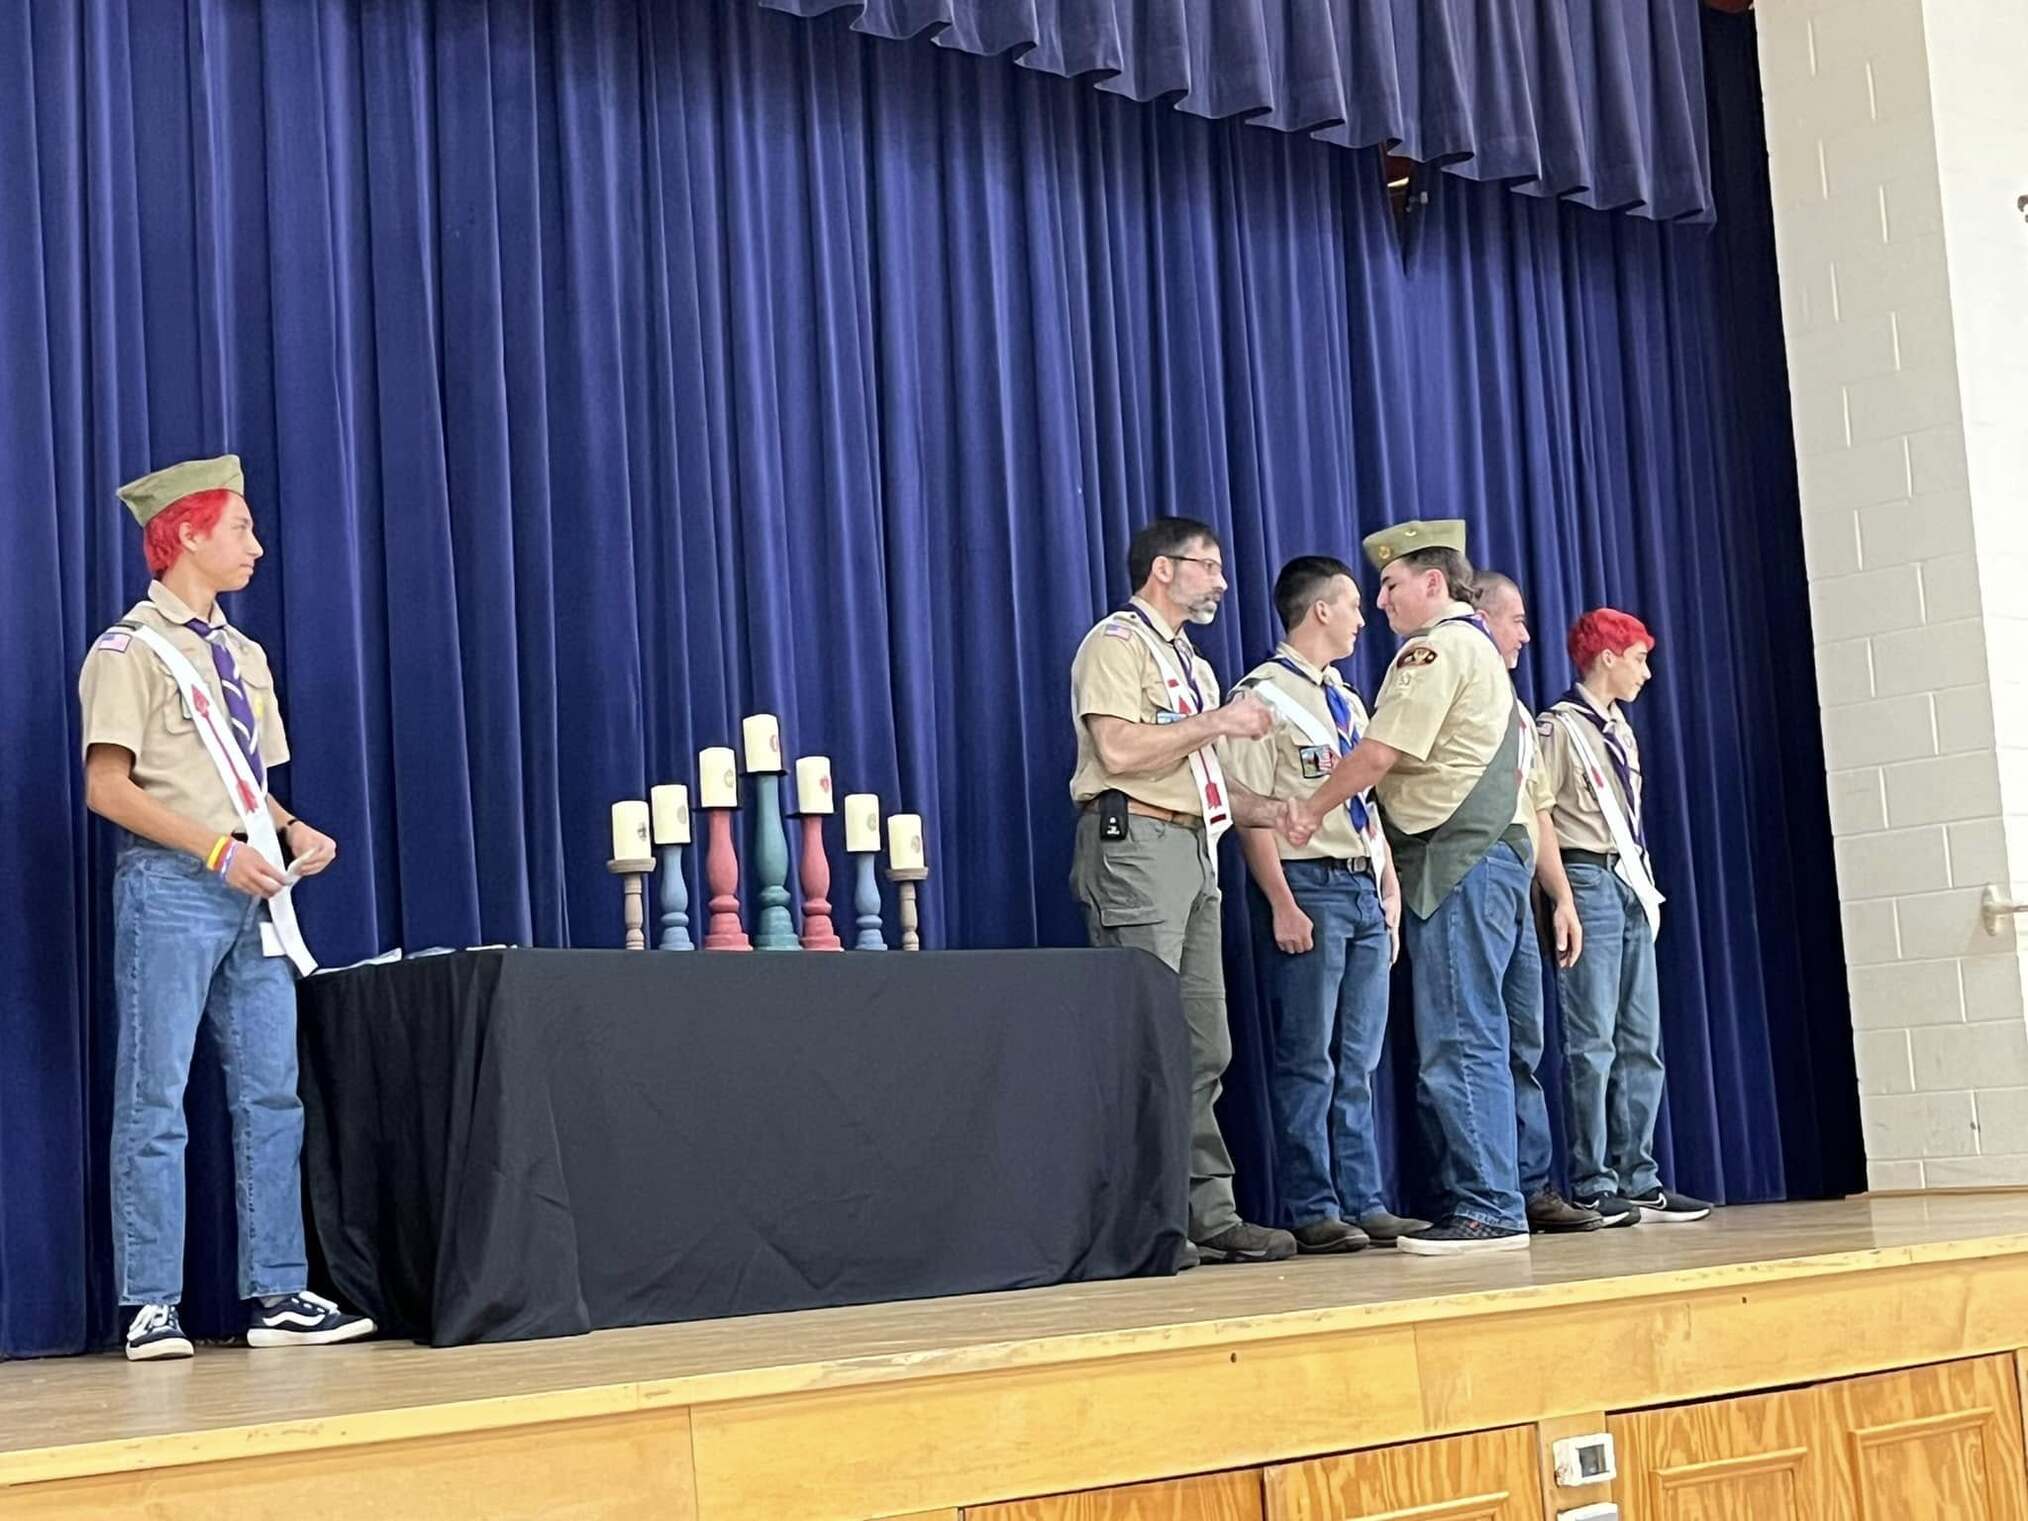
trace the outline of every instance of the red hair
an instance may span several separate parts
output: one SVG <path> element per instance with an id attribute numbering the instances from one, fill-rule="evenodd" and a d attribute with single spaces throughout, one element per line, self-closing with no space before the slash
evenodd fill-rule
<path id="1" fill-rule="evenodd" d="M 1636 616 L 1611 608 L 1598 608 L 1586 613 L 1573 624 L 1568 637 L 1568 653 L 1580 674 L 1589 671 L 1603 653 L 1623 654 L 1637 646 L 1655 647 L 1655 639 L 1647 628 Z"/>
<path id="2" fill-rule="evenodd" d="M 216 526 L 226 507 L 235 499 L 236 493 L 222 488 L 194 492 L 175 501 L 153 517 L 144 528 L 144 553 L 151 573 L 158 576 L 166 572 L 185 552 L 179 536 L 181 528 L 188 526 L 194 534 L 208 533 Z"/>

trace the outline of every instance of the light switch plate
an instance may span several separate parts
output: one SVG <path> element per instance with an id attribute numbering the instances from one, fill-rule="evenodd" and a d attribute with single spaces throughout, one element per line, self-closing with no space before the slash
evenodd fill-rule
<path id="1" fill-rule="evenodd" d="M 1618 1506 L 1611 1502 L 1599 1502 L 1557 1512 L 1557 1521 L 1620 1521 L 1621 1513 Z"/>
<path id="2" fill-rule="evenodd" d="M 1556 1480 L 1560 1487 L 1581 1486 L 1607 1481 L 1616 1476 L 1615 1452 L 1611 1435 L 1604 1431 L 1556 1440 L 1552 1449 Z"/>

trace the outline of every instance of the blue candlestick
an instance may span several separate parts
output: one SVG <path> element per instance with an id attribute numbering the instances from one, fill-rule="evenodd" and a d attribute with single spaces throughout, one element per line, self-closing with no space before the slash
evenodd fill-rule
<path id="1" fill-rule="evenodd" d="M 660 933 L 658 948 L 664 950 L 693 950 L 694 946 L 688 931 L 688 892 L 682 864 L 683 846 L 676 844 L 658 846 L 660 877 Z"/>
<path id="2" fill-rule="evenodd" d="M 853 949 L 882 951 L 888 948 L 883 937 L 881 918 L 881 899 L 875 869 L 875 852 L 863 852 L 855 855 L 855 903 L 858 930 Z"/>
<path id="3" fill-rule="evenodd" d="M 755 856 L 760 910 L 754 948 L 765 951 L 797 951 L 801 950 L 788 909 L 789 895 L 787 890 L 788 848 L 780 805 L 781 776 L 773 772 L 755 775 L 759 813 L 756 825 Z"/>

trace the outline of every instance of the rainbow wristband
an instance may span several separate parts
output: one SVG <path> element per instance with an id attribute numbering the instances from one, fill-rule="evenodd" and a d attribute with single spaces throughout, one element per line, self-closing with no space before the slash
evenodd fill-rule
<path id="1" fill-rule="evenodd" d="M 208 871 L 219 871 L 223 860 L 233 842 L 229 835 L 220 835 L 205 858 L 205 864 Z"/>
<path id="2" fill-rule="evenodd" d="M 216 869 L 219 875 L 223 878 L 228 876 L 238 847 L 238 841 L 230 841 Z"/>

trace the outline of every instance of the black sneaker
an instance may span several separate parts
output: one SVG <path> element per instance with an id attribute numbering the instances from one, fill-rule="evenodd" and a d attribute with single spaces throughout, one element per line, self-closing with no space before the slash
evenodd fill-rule
<path id="1" fill-rule="evenodd" d="M 1687 1223 L 1703 1219 L 1711 1213 L 1713 1205 L 1706 1201 L 1658 1187 L 1649 1194 L 1628 1197 L 1626 1202 L 1637 1208 L 1644 1222 L 1669 1223 Z"/>
<path id="2" fill-rule="evenodd" d="M 1300 1253 L 1315 1254 L 1347 1253 L 1361 1250 L 1371 1243 L 1365 1230 L 1339 1219 L 1327 1218 L 1293 1229 L 1292 1234 Z"/>
<path id="3" fill-rule="evenodd" d="M 1445 1255 L 1527 1249 L 1531 1240 L 1527 1229 L 1496 1226 L 1463 1216 L 1453 1216 L 1424 1230 L 1401 1237 L 1397 1244 L 1398 1251 L 1416 1255 Z"/>
<path id="4" fill-rule="evenodd" d="M 1418 1218 L 1400 1216 L 1385 1210 L 1378 1210 L 1360 1217 L 1358 1224 L 1375 1248 L 1394 1248 L 1403 1236 L 1429 1229 L 1431 1222 Z"/>
<path id="5" fill-rule="evenodd" d="M 371 1319 L 341 1311 L 336 1304 L 305 1290 L 269 1304 L 258 1305 L 247 1337 L 250 1348 L 321 1345 L 350 1341 L 371 1335 L 376 1328 Z"/>
<path id="6" fill-rule="evenodd" d="M 1287 1231 L 1262 1227 L 1242 1222 L 1216 1235 L 1196 1242 L 1203 1261 L 1211 1264 L 1286 1260 L 1296 1255 L 1297 1245 L 1294 1237 Z"/>
<path id="7" fill-rule="evenodd" d="M 1536 1233 L 1573 1233 L 1593 1231 L 1602 1228 L 1605 1222 L 1598 1210 L 1569 1202 L 1552 1189 L 1544 1189 L 1527 1200 L 1526 1214 L 1530 1230 Z"/>
<path id="8" fill-rule="evenodd" d="M 192 1344 L 181 1328 L 176 1305 L 146 1304 L 139 1308 L 128 1328 L 125 1341 L 125 1356 L 131 1361 L 190 1358 L 193 1354 Z"/>
<path id="9" fill-rule="evenodd" d="M 1173 1272 L 1180 1273 L 1196 1269 L 1201 1265 L 1202 1259 L 1196 1244 L 1185 1236 L 1175 1258 Z"/>
<path id="10" fill-rule="evenodd" d="M 1633 1201 L 1618 1195 L 1605 1195 L 1591 1198 L 1580 1196 L 1574 1202 L 1581 1207 L 1594 1210 L 1601 1215 L 1604 1228 L 1616 1228 L 1632 1226 L 1641 1223 L 1643 1217 L 1640 1209 Z"/>

